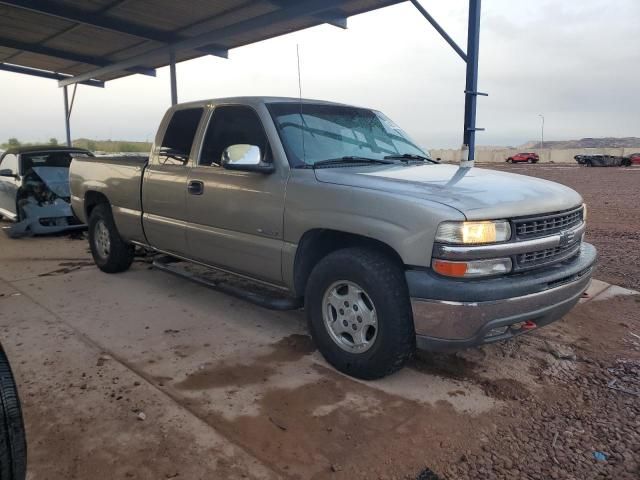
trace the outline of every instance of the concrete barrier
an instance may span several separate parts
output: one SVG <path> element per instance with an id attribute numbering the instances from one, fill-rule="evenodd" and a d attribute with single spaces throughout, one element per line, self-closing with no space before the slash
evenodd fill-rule
<path id="1" fill-rule="evenodd" d="M 575 163 L 574 156 L 579 154 L 588 155 L 602 154 L 616 156 L 626 156 L 632 153 L 640 152 L 640 146 L 631 148 L 593 148 L 571 149 L 518 149 L 498 148 L 494 149 L 480 148 L 476 150 L 476 160 L 481 162 L 504 163 L 508 157 L 512 156 L 520 152 L 534 152 L 539 155 L 541 163 Z M 432 158 L 440 158 L 445 162 L 457 162 L 461 160 L 461 149 L 432 149 L 430 151 Z"/>

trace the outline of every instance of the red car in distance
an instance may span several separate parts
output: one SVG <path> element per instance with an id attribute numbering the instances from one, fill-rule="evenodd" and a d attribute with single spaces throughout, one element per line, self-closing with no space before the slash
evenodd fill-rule
<path id="1" fill-rule="evenodd" d="M 515 155 L 508 157 L 506 160 L 507 163 L 517 163 L 519 162 L 536 163 L 540 160 L 538 154 L 529 152 L 530 153 L 519 153 Z"/>
<path id="2" fill-rule="evenodd" d="M 640 153 L 632 153 L 628 158 L 627 156 L 628 160 L 627 164 L 628 166 L 633 165 L 640 165 Z"/>

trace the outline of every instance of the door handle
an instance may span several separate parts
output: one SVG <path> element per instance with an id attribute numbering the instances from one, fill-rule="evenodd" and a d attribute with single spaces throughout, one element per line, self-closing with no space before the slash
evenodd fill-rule
<path id="1" fill-rule="evenodd" d="M 204 190 L 204 184 L 202 181 L 196 180 L 192 180 L 188 182 L 188 193 L 192 195 L 202 195 Z"/>

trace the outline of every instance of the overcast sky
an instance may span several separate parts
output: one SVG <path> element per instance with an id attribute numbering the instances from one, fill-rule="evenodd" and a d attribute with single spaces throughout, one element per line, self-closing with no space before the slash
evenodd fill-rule
<path id="1" fill-rule="evenodd" d="M 517 145 L 540 138 L 540 114 L 545 114 L 545 140 L 609 136 L 640 136 L 640 0 L 483 0 L 479 89 L 491 95 L 479 98 L 478 125 L 487 131 L 478 133 L 478 145 Z M 178 64 L 179 101 L 242 95 L 270 95 L 297 96 L 296 43 L 300 46 L 303 90 L 304 97 L 338 101 L 381 109 L 426 148 L 459 147 L 462 137 L 465 65 L 409 2 L 350 18 L 348 30 L 322 26 L 230 51 L 230 60 L 208 57 Z M 79 86 L 72 119 L 72 136 L 105 139 L 151 140 L 161 117 L 170 102 L 168 69 L 159 69 L 157 78 L 134 76 L 110 82 L 105 89 Z M 64 138 L 62 93 L 54 81 L 0 72 L 3 111 L 0 117 L 0 141 L 14 136 L 24 141 L 47 140 L 51 137 Z M 467 0 L 420 0 L 457 41 L 466 49 Z"/>

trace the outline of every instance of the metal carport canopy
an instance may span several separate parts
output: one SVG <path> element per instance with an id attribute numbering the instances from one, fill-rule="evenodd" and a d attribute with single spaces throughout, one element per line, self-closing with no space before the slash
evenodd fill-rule
<path id="1" fill-rule="evenodd" d="M 64 89 L 67 139 L 70 143 L 69 120 L 71 108 L 68 101 L 67 86 L 80 83 L 95 86 L 104 86 L 104 82 L 134 74 L 155 76 L 155 69 L 169 65 L 171 69 L 172 104 L 178 101 L 174 63 L 208 55 L 226 58 L 230 49 L 326 23 L 346 29 L 348 17 L 406 1 L 402 0 L 192 0 L 185 1 L 167 0 L 0 0 L 0 70 L 56 79 Z M 473 160 L 475 136 L 475 113 L 479 30 L 480 0 L 469 0 L 469 29 L 466 53 L 456 44 L 416 0 L 410 0 L 467 64 L 467 80 L 465 110 L 464 145 L 469 149 L 469 160 Z"/>

